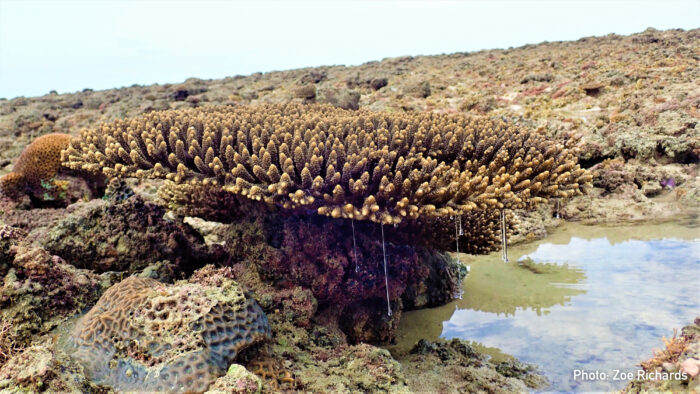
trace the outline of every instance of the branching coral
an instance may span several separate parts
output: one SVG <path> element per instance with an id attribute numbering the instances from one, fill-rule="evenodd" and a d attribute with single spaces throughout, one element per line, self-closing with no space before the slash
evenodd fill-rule
<path id="1" fill-rule="evenodd" d="M 313 210 L 322 215 L 394 224 L 421 217 L 444 217 L 488 209 L 519 208 L 555 197 L 569 197 L 579 192 L 581 186 L 590 182 L 590 176 L 577 165 L 573 154 L 543 136 L 501 121 L 432 114 L 382 114 L 363 111 L 353 112 L 322 105 L 290 105 L 256 107 L 213 107 L 155 112 L 133 119 L 104 124 L 99 129 L 85 130 L 64 154 L 64 159 L 70 168 L 104 173 L 108 176 L 130 176 L 167 179 L 175 182 L 218 186 L 227 191 L 288 209 Z"/>
<path id="2" fill-rule="evenodd" d="M 230 193 L 215 185 L 202 185 L 178 184 L 171 181 L 166 181 L 158 190 L 159 203 L 165 206 L 169 209 L 183 216 L 192 216 L 204 218 L 208 220 L 223 221 L 228 221 L 240 215 L 241 209 L 246 209 L 241 206 L 249 206 L 243 197 Z"/>
<path id="3" fill-rule="evenodd" d="M 0 364 L 4 364 L 8 360 L 15 354 L 21 350 L 21 345 L 17 343 L 13 335 L 12 331 L 12 327 L 13 323 L 11 321 L 3 319 L 0 323 Z"/>
<path id="4" fill-rule="evenodd" d="M 53 133 L 39 137 L 26 147 L 15 164 L 12 172 L 0 178 L 0 189 L 6 194 L 12 196 L 20 195 L 28 191 L 33 194 L 37 194 L 37 191 L 41 191 L 40 196 L 46 195 L 47 199 L 53 199 L 49 192 L 54 188 L 53 179 L 61 166 L 61 151 L 69 146 L 71 135 L 60 133 Z"/>

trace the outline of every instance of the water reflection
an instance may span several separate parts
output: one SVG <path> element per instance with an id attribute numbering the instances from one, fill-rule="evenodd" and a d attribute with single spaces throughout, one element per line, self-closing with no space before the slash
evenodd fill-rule
<path id="1" fill-rule="evenodd" d="M 581 282 L 585 277 L 583 270 L 573 267 L 548 263 L 536 262 L 531 259 L 524 259 L 515 263 L 504 264 L 500 262 L 500 256 L 486 256 L 488 257 L 471 262 L 472 269 L 465 282 L 465 293 L 462 300 L 456 302 L 457 309 L 465 309 L 509 315 L 514 315 L 517 310 L 533 310 L 538 315 L 548 312 L 553 305 L 564 305 L 569 302 L 572 296 L 585 293 L 584 289 L 573 285 Z"/>
<path id="2" fill-rule="evenodd" d="M 514 248 L 509 252 L 520 264 L 500 262 L 500 253 L 480 257 L 465 256 L 472 270 L 464 284 L 464 298 L 440 308 L 405 313 L 401 322 L 396 350 L 401 351 L 408 348 L 419 338 L 461 338 L 479 342 L 540 366 L 552 381 L 554 390 L 611 390 L 624 386 L 624 381 L 587 382 L 575 381 L 572 376 L 574 369 L 597 370 L 611 374 L 616 369 L 627 371 L 636 370 L 635 364 L 651 355 L 651 347 L 662 347 L 660 337 L 672 335 L 672 328 L 689 324 L 700 312 L 700 233 L 697 228 L 672 224 L 625 227 L 596 227 L 567 224 L 546 240 Z"/>

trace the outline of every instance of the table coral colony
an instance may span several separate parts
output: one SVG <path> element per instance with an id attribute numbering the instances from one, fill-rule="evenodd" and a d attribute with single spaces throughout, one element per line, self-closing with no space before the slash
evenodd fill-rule
<path id="1" fill-rule="evenodd" d="M 590 176 L 577 165 L 574 154 L 543 136 L 501 121 L 432 114 L 384 114 L 361 111 L 354 112 L 321 105 L 270 105 L 259 107 L 212 107 L 154 112 L 136 119 L 118 120 L 83 133 L 64 153 L 68 166 L 74 169 L 102 172 L 108 176 L 133 176 L 143 178 L 161 178 L 180 183 L 218 187 L 226 191 L 290 209 L 315 210 L 319 215 L 397 225 L 405 220 L 461 215 L 480 210 L 521 208 L 546 201 L 549 197 L 570 197 L 580 192 L 580 187 L 590 181 Z"/>
<path id="2" fill-rule="evenodd" d="M 537 133 L 508 122 L 455 115 L 420 113 L 395 114 L 342 110 L 328 105 L 283 105 L 207 107 L 153 112 L 134 119 L 117 120 L 82 132 L 63 153 L 64 164 L 72 169 L 116 177 L 131 177 L 166 180 L 159 193 L 169 206 L 181 213 L 208 218 L 226 218 L 241 222 L 263 222 L 264 226 L 278 228 L 279 234 L 261 242 L 284 254 L 281 258 L 266 254 L 260 264 L 268 276 L 310 287 L 321 305 L 334 305 L 346 314 L 359 313 L 355 303 L 385 296 L 398 301 L 406 290 L 429 275 L 420 261 L 434 259 L 436 252 L 454 249 L 458 237 L 461 251 L 485 254 L 501 245 L 503 228 L 498 218 L 510 215 L 511 209 L 530 208 L 551 198 L 566 198 L 580 193 L 590 181 L 590 175 L 577 164 L 575 153 Z M 349 327 L 352 340 L 378 340 L 362 335 L 357 327 Z M 379 269 L 389 255 L 389 271 Z M 390 283 L 382 271 L 400 278 Z M 387 244 L 375 245 L 386 232 Z M 384 232 L 384 224 L 392 224 L 397 228 Z M 455 233 L 455 223 L 460 223 L 464 231 Z M 357 273 L 355 266 L 367 271 Z"/>

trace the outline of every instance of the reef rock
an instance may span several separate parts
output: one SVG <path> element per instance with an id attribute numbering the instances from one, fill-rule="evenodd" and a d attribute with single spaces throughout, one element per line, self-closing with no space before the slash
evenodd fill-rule
<path id="1" fill-rule="evenodd" d="M 177 264 L 181 269 L 186 270 L 191 266 L 216 260 L 216 251 L 205 246 L 201 237 L 193 230 L 183 223 L 164 219 L 165 210 L 159 206 L 145 201 L 136 195 L 121 202 L 96 200 L 83 204 L 67 216 L 57 221 L 55 226 L 41 235 L 39 241 L 47 250 L 63 258 L 78 267 L 91 269 L 97 272 L 116 271 L 137 271 L 160 260 L 169 260 Z"/>
<path id="2" fill-rule="evenodd" d="M 4 341 L 11 342 L 21 346 L 26 345 L 32 335 L 46 333 L 63 319 L 72 315 L 95 302 L 102 290 L 100 278 L 91 272 L 73 267 L 57 256 L 53 256 L 41 247 L 29 245 L 21 239 L 22 231 L 8 226 L 0 226 L 0 306 L 0 316 L 4 329 Z M 0 362 L 4 357 L 0 355 Z"/>
<path id="3" fill-rule="evenodd" d="M 51 393 L 64 392 L 99 392 L 95 386 L 83 375 L 79 367 L 71 364 L 69 359 L 64 355 L 51 349 L 47 344 L 40 344 L 27 348 L 0 366 L 0 392 L 7 393 L 47 392 Z"/>
<path id="4" fill-rule="evenodd" d="M 314 363 L 303 367 L 300 374 L 298 383 L 305 391 L 316 392 L 332 392 L 336 393 L 369 392 L 409 393 L 401 365 L 391 357 L 390 353 L 386 350 L 366 344 L 360 344 L 351 346 L 344 345 L 333 349 L 320 350 L 314 356 Z"/>
<path id="5" fill-rule="evenodd" d="M 249 371 L 244 367 L 238 364 L 232 364 L 225 375 L 216 380 L 209 388 L 206 393 L 209 394 L 247 394 L 260 393 L 262 388 L 262 382 L 259 377 Z"/>
<path id="6" fill-rule="evenodd" d="M 662 338 L 666 348 L 662 350 L 655 350 L 653 358 L 639 363 L 647 375 L 646 379 L 636 379 L 629 382 L 622 392 L 627 393 L 662 392 L 691 392 L 696 393 L 700 391 L 700 341 L 700 317 L 696 317 L 693 323 L 683 328 L 680 335 L 676 335 L 675 329 L 672 339 Z M 668 378 L 659 379 L 654 377 L 667 374 Z"/>
<path id="7" fill-rule="evenodd" d="M 486 392 L 499 393 L 526 392 L 532 389 L 542 388 L 547 385 L 547 380 L 536 372 L 535 367 L 512 359 L 500 362 L 492 362 L 488 360 L 487 356 L 479 352 L 469 344 L 461 340 L 455 339 L 449 341 L 441 340 L 435 342 L 420 340 L 406 357 L 401 360 L 408 383 L 412 390 L 416 392 L 423 392 L 435 390 L 442 392 Z M 425 365 L 435 366 L 426 371 Z"/>
<path id="8" fill-rule="evenodd" d="M 165 285 L 152 279 L 131 277 L 109 289 L 90 312 L 80 319 L 73 330 L 67 346 L 71 354 L 85 369 L 87 375 L 96 383 L 110 386 L 118 391 L 141 390 L 188 392 L 204 392 L 216 378 L 225 373 L 240 351 L 271 336 L 267 318 L 255 301 L 234 282 L 228 279 L 218 288 L 183 282 L 172 285 Z"/>
<path id="9" fill-rule="evenodd" d="M 363 341 L 381 342 L 390 341 L 397 326 L 403 302 L 410 308 L 441 305 L 455 297 L 464 273 L 448 255 L 411 244 L 406 233 L 385 225 L 387 267 L 385 276 L 380 224 L 334 219 L 317 215 L 299 215 L 268 211 L 256 203 L 248 203 L 245 209 L 239 209 L 235 219 L 228 225 L 198 227 L 212 229 L 206 236 L 216 237 L 230 255 L 229 261 L 233 268 L 232 277 L 255 289 L 265 310 L 284 309 L 290 311 L 290 319 L 305 327 L 312 315 L 330 310 L 335 317 L 346 320 L 343 329 L 352 343 Z M 394 314 L 387 317 L 387 296 Z M 285 303 L 295 307 L 282 308 Z"/>

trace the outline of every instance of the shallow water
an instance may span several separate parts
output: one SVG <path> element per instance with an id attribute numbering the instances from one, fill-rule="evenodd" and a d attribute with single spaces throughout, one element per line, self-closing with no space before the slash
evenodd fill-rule
<path id="1" fill-rule="evenodd" d="M 671 223 L 622 227 L 587 226 L 565 223 L 544 240 L 514 247 L 509 250 L 510 264 L 502 263 L 500 251 L 487 256 L 461 256 L 472 269 L 463 284 L 464 298 L 438 308 L 403 313 L 394 350 L 400 353 L 411 347 L 418 339 L 457 338 L 478 342 L 490 348 L 510 354 L 525 362 L 537 364 L 553 384 L 548 390 L 565 391 L 593 391 L 621 389 L 628 381 L 614 379 L 615 370 L 637 372 L 637 363 L 650 357 L 652 348 L 663 348 L 662 336 L 673 337 L 673 329 L 685 326 L 700 314 L 700 229 L 695 220 L 686 223 Z M 580 376 L 574 379 L 574 370 L 606 372 L 607 380 L 583 381 Z"/>

